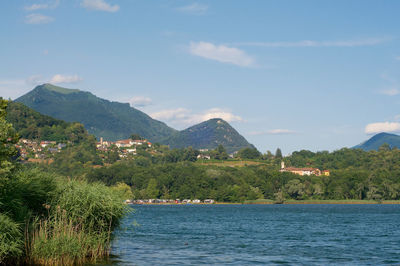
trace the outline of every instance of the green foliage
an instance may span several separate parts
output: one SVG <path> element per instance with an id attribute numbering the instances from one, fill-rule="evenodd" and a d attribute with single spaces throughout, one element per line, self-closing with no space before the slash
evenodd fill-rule
<path id="1" fill-rule="evenodd" d="M 277 159 L 281 159 L 282 157 L 282 152 L 280 148 L 277 148 L 276 153 L 275 151 L 275 156 Z"/>
<path id="2" fill-rule="evenodd" d="M 237 156 L 242 159 L 259 159 L 261 157 L 261 153 L 256 149 L 252 148 L 243 148 L 238 152 Z"/>
<path id="3" fill-rule="evenodd" d="M 56 185 L 55 175 L 42 172 L 37 169 L 33 169 L 27 170 L 23 169 L 13 174 L 12 178 L 4 183 L 3 190 L 0 191 L 0 212 L 8 213 L 11 218 L 19 223 L 25 222 L 25 220 L 35 216 L 45 215 L 47 212 L 44 205 L 50 202 L 55 194 Z"/>
<path id="4" fill-rule="evenodd" d="M 72 176 L 81 174 L 84 170 L 85 167 L 90 167 L 96 165 L 102 165 L 102 161 L 96 151 L 96 140 L 92 137 L 88 137 L 86 141 L 82 142 L 78 145 L 69 146 L 65 149 L 55 155 L 54 162 L 52 166 L 57 172 L 64 175 L 68 175 Z"/>
<path id="5" fill-rule="evenodd" d="M 114 190 L 118 193 L 119 193 L 121 198 L 124 199 L 131 199 L 133 198 L 133 194 L 131 190 L 131 187 L 124 183 L 120 182 L 111 188 Z"/>
<path id="6" fill-rule="evenodd" d="M 17 258 L 22 255 L 23 251 L 23 234 L 21 229 L 19 225 L 10 218 L 4 214 L 0 212 L 0 264 L 6 263 L 6 259 L 10 260 L 12 258 Z"/>
<path id="7" fill-rule="evenodd" d="M 15 129 L 22 138 L 36 140 L 45 140 L 61 142 L 71 141 L 75 143 L 78 143 L 87 139 L 88 135 L 82 124 L 76 123 L 70 123 L 41 114 L 26 106 L 21 103 L 15 102 L 9 102 L 7 109 L 7 113 L 6 120 L 13 125 Z"/>
<path id="8" fill-rule="evenodd" d="M 130 139 L 135 140 L 143 140 L 144 138 L 138 134 L 134 134 L 136 133 L 132 134 L 131 133 Z"/>
<path id="9" fill-rule="evenodd" d="M 119 189 L 109 188 L 100 184 L 88 184 L 82 181 L 76 181 L 72 180 L 67 182 L 59 183 L 57 190 L 57 197 L 54 198 L 49 206 L 49 216 L 34 223 L 34 228 L 29 241 L 29 252 L 30 260 L 36 264 L 55 265 L 53 264 L 63 265 L 82 264 L 88 258 L 93 261 L 109 254 L 111 232 L 118 223 L 126 211 L 126 206 L 122 204 L 123 195 Z"/>
<path id="10" fill-rule="evenodd" d="M 229 157 L 224 146 L 220 144 L 218 147 L 210 152 L 210 156 L 212 159 L 219 160 L 225 160 L 229 158 Z"/>
<path id="11" fill-rule="evenodd" d="M 6 110 L 8 102 L 0 97 L 0 188 L 1 190 L 2 183 L 11 173 L 15 166 L 12 161 L 17 154 L 17 150 L 14 145 L 18 140 L 18 136 L 13 128 L 11 124 L 6 121 Z"/>
<path id="12" fill-rule="evenodd" d="M 368 200 L 400 200 L 400 149 L 382 149 L 378 151 L 365 152 L 359 149 L 342 149 L 331 153 L 325 151 L 314 153 L 306 150 L 295 152 L 290 156 L 284 158 L 286 166 L 303 167 L 311 167 L 330 170 L 330 176 L 301 176 L 288 172 L 278 172 L 280 160 L 274 157 L 265 157 L 263 162 L 257 165 L 233 168 L 209 165 L 182 160 L 186 150 L 172 150 L 166 153 L 164 157 L 137 158 L 132 160 L 118 162 L 111 166 L 92 170 L 87 173 L 87 178 L 92 181 L 101 181 L 108 185 L 113 185 L 119 182 L 123 182 L 132 187 L 134 198 L 185 198 L 198 199 L 212 198 L 219 201 L 240 202 L 244 200 L 263 198 L 281 202 L 287 200 Z M 218 147 L 209 154 L 225 153 L 223 147 Z"/>
<path id="13" fill-rule="evenodd" d="M 96 183 L 89 184 L 83 181 L 79 181 L 71 180 L 72 181 L 60 184 L 57 193 L 57 197 L 52 205 L 57 207 L 52 210 L 56 212 L 60 209 L 66 212 L 71 220 L 75 223 L 84 225 L 87 232 L 104 232 L 115 227 L 126 211 L 125 206 L 121 203 L 125 200 L 119 192 L 102 184 Z"/>

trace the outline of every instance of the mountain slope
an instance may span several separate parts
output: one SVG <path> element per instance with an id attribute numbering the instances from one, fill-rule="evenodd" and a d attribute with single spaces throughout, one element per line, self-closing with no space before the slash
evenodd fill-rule
<path id="1" fill-rule="evenodd" d="M 77 123 L 66 122 L 61 120 L 55 119 L 49 116 L 43 115 L 21 103 L 9 101 L 7 108 L 7 113 L 6 118 L 7 122 L 11 123 L 21 138 L 38 140 L 61 141 L 69 141 L 78 142 L 87 139 L 89 136 L 87 132 L 81 124 Z"/>
<path id="2" fill-rule="evenodd" d="M 381 145 L 385 143 L 389 144 L 391 148 L 395 147 L 400 148 L 400 136 L 398 135 L 386 133 L 380 133 L 375 135 L 368 140 L 352 148 L 357 148 L 362 149 L 367 151 L 372 150 L 378 150 L 378 149 Z"/>
<path id="3" fill-rule="evenodd" d="M 144 113 L 123 103 L 113 102 L 99 98 L 89 92 L 77 90 L 68 89 L 48 84 L 43 84 L 26 94 L 15 100 L 41 113 L 47 115 L 70 122 L 76 121 L 82 123 L 89 132 L 99 137 L 103 137 L 108 140 L 114 140 L 127 138 L 133 133 L 138 134 L 154 142 L 170 136 L 177 132 L 162 122 L 153 119 Z"/>
<path id="4" fill-rule="evenodd" d="M 166 139 L 162 140 L 163 143 L 169 144 L 171 148 L 181 148 L 191 146 L 196 149 L 213 149 L 222 144 L 229 153 L 239 150 L 246 147 L 255 147 L 251 144 L 224 120 L 215 118 L 217 119 L 211 119 L 183 130 Z"/>

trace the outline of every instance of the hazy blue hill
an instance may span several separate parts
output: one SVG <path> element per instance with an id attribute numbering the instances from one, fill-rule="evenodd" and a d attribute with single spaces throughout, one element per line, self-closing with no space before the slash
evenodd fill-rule
<path id="1" fill-rule="evenodd" d="M 253 144 L 248 143 L 246 139 L 242 136 L 231 126 L 225 121 L 221 119 L 211 119 L 188 128 L 175 134 L 171 137 L 163 140 L 163 143 L 168 143 L 171 148 L 181 148 L 189 146 L 198 149 L 213 149 L 222 144 L 229 153 L 239 150 L 246 147 L 250 147 L 254 148 Z"/>
<path id="2" fill-rule="evenodd" d="M 173 134 L 177 131 L 173 129 L 162 122 L 153 119 L 144 113 L 132 107 L 128 104 L 113 102 L 99 98 L 89 92 L 68 89 L 48 84 L 38 86 L 33 90 L 15 100 L 24 104 L 43 114 L 67 121 L 72 122 L 74 121 L 82 123 L 89 132 L 99 137 L 103 137 L 108 140 L 114 140 L 128 138 L 133 132 L 156 142 Z"/>
<path id="3" fill-rule="evenodd" d="M 395 147 L 400 148 L 400 136 L 398 135 L 386 133 L 380 133 L 375 135 L 368 140 L 352 148 L 359 148 L 367 151 L 372 150 L 378 150 L 378 149 L 381 145 L 385 143 L 389 144 L 391 148 Z"/>

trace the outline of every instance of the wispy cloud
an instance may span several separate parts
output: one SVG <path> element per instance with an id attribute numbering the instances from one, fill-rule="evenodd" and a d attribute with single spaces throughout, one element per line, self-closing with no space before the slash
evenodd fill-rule
<path id="1" fill-rule="evenodd" d="M 68 75 L 56 74 L 47 82 L 55 84 L 66 83 L 76 83 L 82 81 L 83 79 L 77 75 Z"/>
<path id="2" fill-rule="evenodd" d="M 390 84 L 387 89 L 383 89 L 379 92 L 382 94 L 390 96 L 394 96 L 400 94 L 399 84 L 397 80 L 398 79 L 396 79 L 385 73 L 380 75 L 381 79 Z"/>
<path id="3" fill-rule="evenodd" d="M 381 93 L 385 95 L 392 96 L 394 96 L 400 94 L 400 93 L 399 89 L 395 88 L 391 88 L 391 89 L 382 90 Z"/>
<path id="4" fill-rule="evenodd" d="M 400 56 L 396 56 L 395 59 L 396 60 L 400 61 Z"/>
<path id="5" fill-rule="evenodd" d="M 248 55 L 243 51 L 237 48 L 225 46 L 226 45 L 214 45 L 213 43 L 205 42 L 190 42 L 189 52 L 194 55 L 208 59 L 214 60 L 219 62 L 231 64 L 244 67 L 250 67 L 255 65 L 255 61 L 252 57 Z"/>
<path id="6" fill-rule="evenodd" d="M 34 87 L 41 84 L 48 83 L 58 84 L 62 83 L 66 84 L 79 82 L 83 80 L 82 78 L 77 75 L 65 75 L 57 74 L 50 78 L 46 78 L 41 75 L 32 75 L 27 78 L 23 79 L 12 79 L 0 78 L 0 97 L 6 98 L 10 98 L 14 99 L 22 95 L 30 90 Z"/>
<path id="7" fill-rule="evenodd" d="M 212 108 L 199 113 L 195 113 L 191 110 L 184 108 L 178 108 L 174 109 L 169 109 L 155 112 L 149 115 L 155 119 L 164 121 L 175 125 L 181 127 L 185 127 L 205 121 L 214 118 L 220 118 L 228 122 L 244 121 L 240 116 L 234 114 L 228 110 L 223 109 L 219 108 Z"/>
<path id="8" fill-rule="evenodd" d="M 368 124 L 365 128 L 365 133 L 368 134 L 374 134 L 384 132 L 400 132 L 400 123 L 398 122 L 378 122 L 376 123 L 372 123 Z"/>
<path id="9" fill-rule="evenodd" d="M 232 45 L 241 46 L 256 46 L 260 47 L 281 48 L 304 47 L 351 47 L 368 46 L 372 46 L 384 43 L 391 40 L 393 38 L 384 37 L 386 38 L 376 38 L 360 39 L 352 40 L 330 41 L 325 41 L 305 40 L 289 42 L 247 42 L 235 43 Z"/>
<path id="10" fill-rule="evenodd" d="M 184 13 L 198 15 L 202 15 L 206 13 L 208 9 L 208 6 L 203 4 L 195 3 L 193 3 L 193 4 L 176 8 L 176 10 L 177 10 Z"/>
<path id="11" fill-rule="evenodd" d="M 117 12 L 120 8 L 120 6 L 115 4 L 116 5 L 112 5 L 108 3 L 103 0 L 84 0 L 81 2 L 81 6 L 87 9 L 92 10 L 110 12 Z"/>
<path id="12" fill-rule="evenodd" d="M 35 14 L 30 14 L 25 17 L 25 23 L 30 24 L 46 24 L 51 22 L 54 21 L 54 18 L 40 14 L 34 13 Z"/>
<path id="13" fill-rule="evenodd" d="M 46 3 L 41 3 L 39 4 L 35 3 L 31 5 L 23 7 L 27 11 L 33 11 L 43 9 L 52 9 L 57 8 L 60 2 L 60 0 L 56 0 Z"/>
<path id="14" fill-rule="evenodd" d="M 247 134 L 255 136 L 260 135 L 283 135 L 292 134 L 296 134 L 297 132 L 292 130 L 286 129 L 270 129 L 272 130 L 260 131 L 256 131 L 250 132 Z"/>
<path id="15" fill-rule="evenodd" d="M 142 96 L 135 96 L 129 100 L 130 105 L 133 107 L 144 107 L 152 104 L 152 99 L 148 97 Z"/>

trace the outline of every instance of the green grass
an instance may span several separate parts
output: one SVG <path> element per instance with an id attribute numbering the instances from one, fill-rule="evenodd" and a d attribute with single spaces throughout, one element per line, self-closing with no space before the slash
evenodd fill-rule
<path id="1" fill-rule="evenodd" d="M 50 84 L 46 83 L 48 84 L 44 84 L 43 87 L 51 91 L 54 91 L 63 94 L 69 94 L 77 92 L 80 92 L 80 90 L 76 89 L 69 89 L 57 86 Z"/>
<path id="2" fill-rule="evenodd" d="M 22 231 L 19 225 L 10 218 L 4 214 L 0 213 L 0 264 L 6 263 L 6 259 L 15 258 L 19 257 L 23 252 L 23 236 Z"/>
<path id="3" fill-rule="evenodd" d="M 106 230 L 98 232 L 88 232 L 85 224 L 77 223 L 75 219 L 70 218 L 66 211 L 58 209 L 57 213 L 48 218 L 37 223 L 33 234 L 30 239 L 29 248 L 29 255 L 28 262 L 40 265 L 65 265 L 82 264 L 89 261 L 94 262 L 98 259 L 108 256 L 110 251 L 110 247 L 111 226 Z"/>

